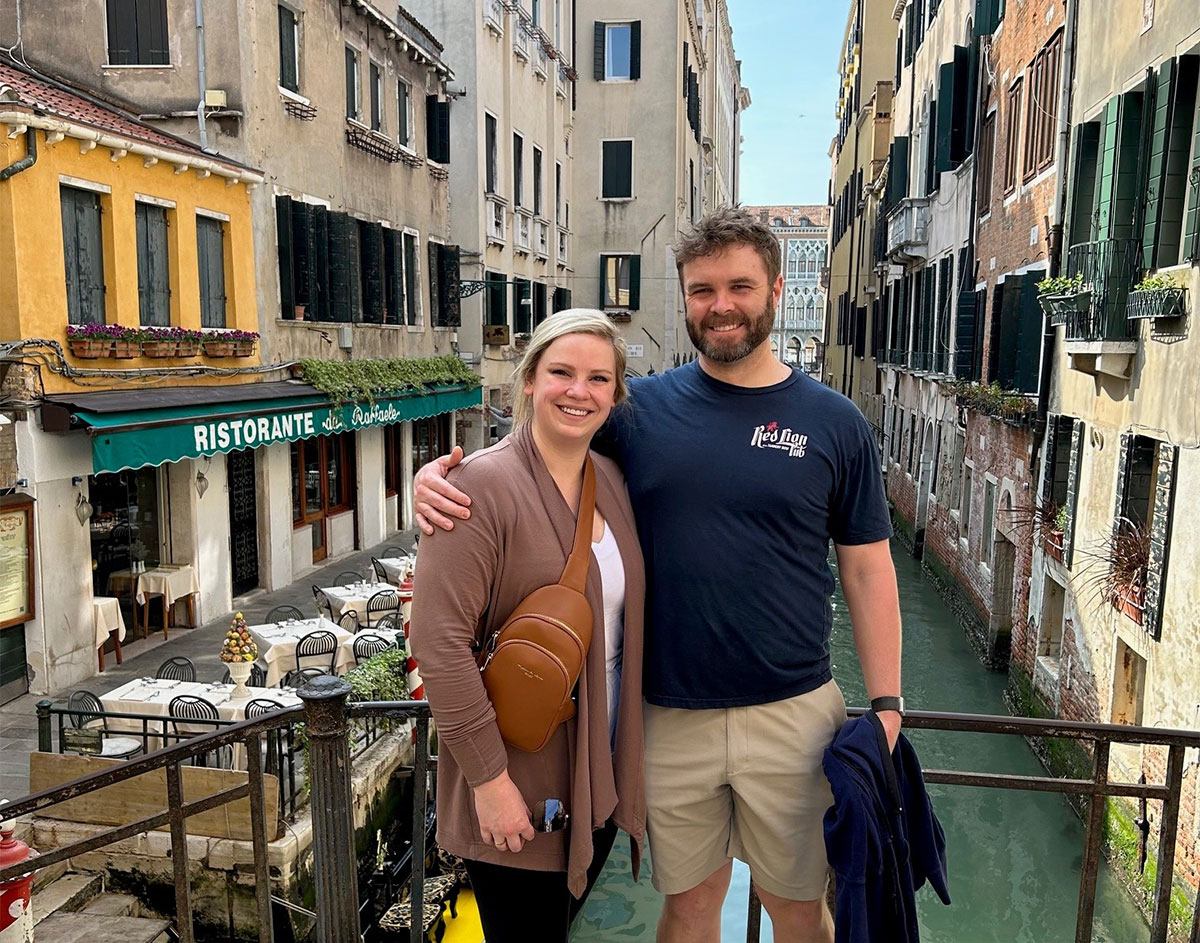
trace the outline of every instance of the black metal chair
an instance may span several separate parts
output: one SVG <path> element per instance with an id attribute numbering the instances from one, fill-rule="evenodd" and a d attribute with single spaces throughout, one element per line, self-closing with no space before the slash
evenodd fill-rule
<path id="1" fill-rule="evenodd" d="M 337 622 L 340 627 L 352 633 L 356 633 L 360 628 L 358 616 L 357 612 L 352 609 L 343 613 Z"/>
<path id="2" fill-rule="evenodd" d="M 388 573 L 379 559 L 372 557 L 371 564 L 376 576 L 377 581 L 383 583 L 389 582 L 389 578 Z"/>
<path id="3" fill-rule="evenodd" d="M 393 643 L 378 635 L 370 633 L 362 633 L 353 640 L 353 651 L 356 665 L 387 650 Z"/>
<path id="4" fill-rule="evenodd" d="M 300 609 L 294 606 L 288 605 L 281 605 L 273 608 L 268 612 L 265 618 L 265 623 L 277 623 L 286 620 L 300 620 L 304 619 L 304 615 Z"/>
<path id="5" fill-rule="evenodd" d="M 76 729 L 98 729 L 101 737 L 101 756 L 108 758 L 126 759 L 142 751 L 143 741 L 136 737 L 110 734 L 107 721 L 102 704 L 96 695 L 86 690 L 80 690 L 72 693 L 68 699 L 67 708 L 70 725 Z"/>
<path id="6" fill-rule="evenodd" d="M 248 720 L 254 719 L 283 709 L 282 706 L 271 700 L 263 698 L 256 698 L 247 702 L 244 708 L 244 717 Z"/>
<path id="7" fill-rule="evenodd" d="M 334 633 L 326 630 L 319 630 L 305 634 L 298 642 L 295 651 L 297 669 L 307 668 L 302 659 L 309 658 L 325 659 L 319 665 L 324 673 L 335 674 L 337 652 L 339 645 L 337 637 Z"/>
<path id="8" fill-rule="evenodd" d="M 155 678 L 159 679 L 190 682 L 196 682 L 196 672 L 193 663 L 187 658 L 183 656 L 173 656 L 162 662 L 157 670 Z"/>
<path id="9" fill-rule="evenodd" d="M 389 614 L 379 617 L 372 628 L 376 630 L 382 630 L 397 631 L 401 628 L 400 623 L 399 616 L 395 614 Z M 365 625 L 361 628 L 365 629 L 369 627 Z"/>
<path id="10" fill-rule="evenodd" d="M 409 551 L 397 546 L 387 546 L 382 552 L 382 557 L 401 557 L 409 555 Z"/>
<path id="11" fill-rule="evenodd" d="M 300 668 L 289 671 L 282 681 L 282 687 L 298 689 L 314 678 L 329 674 L 327 671 L 319 667 L 310 667 L 306 668 Z"/>
<path id="12" fill-rule="evenodd" d="M 361 573 L 357 573 L 352 571 L 343 571 L 336 576 L 335 585 L 351 585 L 359 583 L 364 579 Z"/>
<path id="13" fill-rule="evenodd" d="M 319 614 L 323 613 L 332 621 L 333 617 L 332 610 L 332 604 L 327 596 L 321 588 L 313 584 L 312 590 Z"/>
<path id="14" fill-rule="evenodd" d="M 168 713 L 172 720 L 175 738 L 177 742 L 219 729 L 218 725 L 205 723 L 200 729 L 187 730 L 185 724 L 181 726 L 180 721 L 220 721 L 220 715 L 215 705 L 203 697 L 191 695 L 179 695 L 171 700 L 168 707 Z M 207 766 L 209 754 L 215 756 L 217 766 L 221 768 L 232 768 L 232 746 L 222 746 L 194 758 L 196 765 Z"/>
<path id="15" fill-rule="evenodd" d="M 364 622 L 367 626 L 371 626 L 373 622 L 372 616 L 376 613 L 384 614 L 389 613 L 399 615 L 401 603 L 399 593 L 394 590 L 381 590 L 370 597 L 367 602 Z"/>
<path id="16" fill-rule="evenodd" d="M 266 671 L 257 664 L 252 664 L 250 675 L 247 681 L 248 687 L 266 687 Z M 233 683 L 230 670 L 227 668 L 224 672 L 222 678 L 222 683 L 227 684 Z"/>

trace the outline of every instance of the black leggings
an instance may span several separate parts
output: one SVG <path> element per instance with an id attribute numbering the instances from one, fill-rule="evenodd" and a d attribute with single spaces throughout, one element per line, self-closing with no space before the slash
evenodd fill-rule
<path id="1" fill-rule="evenodd" d="M 571 923 L 582 908 L 610 853 L 616 834 L 616 826 L 610 822 L 593 833 L 594 856 L 587 873 L 587 883 L 582 897 L 577 900 L 568 891 L 566 872 L 537 871 L 471 860 L 464 861 L 479 909 L 486 943 L 566 943 Z"/>

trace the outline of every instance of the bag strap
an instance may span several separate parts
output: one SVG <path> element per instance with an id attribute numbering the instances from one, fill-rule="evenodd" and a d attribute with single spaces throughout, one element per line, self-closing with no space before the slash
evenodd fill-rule
<path id="1" fill-rule="evenodd" d="M 585 463 L 583 484 L 579 504 L 574 544 L 559 583 L 581 593 L 585 593 L 587 573 L 590 561 L 591 539 L 594 520 L 595 498 L 595 474 L 592 459 L 588 456 Z"/>

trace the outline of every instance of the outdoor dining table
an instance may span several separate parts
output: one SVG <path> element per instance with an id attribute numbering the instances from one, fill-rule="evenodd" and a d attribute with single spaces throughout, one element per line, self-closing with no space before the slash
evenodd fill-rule
<path id="1" fill-rule="evenodd" d="M 413 558 L 409 556 L 391 557 L 379 558 L 378 561 L 385 573 L 389 582 L 395 585 L 399 584 L 411 570 L 413 566 Z"/>
<path id="2" fill-rule="evenodd" d="M 368 600 L 377 593 L 385 591 L 397 592 L 396 586 L 380 582 L 363 582 L 355 584 L 322 588 L 332 607 L 334 618 L 340 617 L 350 611 L 356 612 L 360 624 L 365 624 L 366 609 Z M 385 612 L 373 613 L 373 617 L 378 620 Z"/>
<path id="3" fill-rule="evenodd" d="M 301 705 L 299 697 L 291 689 L 249 687 L 247 697 L 233 698 L 234 685 L 229 683 L 191 682 L 139 677 L 99 697 L 106 712 L 167 717 L 171 700 L 181 695 L 201 697 L 213 704 L 223 721 L 245 720 L 245 706 L 250 700 L 259 699 L 273 701 L 283 708 Z M 125 717 L 108 717 L 108 730 L 142 733 L 143 720 Z M 197 723 L 193 724 L 179 723 L 178 728 L 181 732 L 200 734 L 218 729 L 211 724 Z M 233 766 L 237 769 L 245 769 L 245 752 L 240 743 L 234 749 Z M 162 737 L 151 734 L 145 740 L 146 753 L 163 747 Z M 162 724 L 147 720 L 147 731 L 162 730 Z M 172 724 L 167 731 L 169 737 L 176 732 Z"/>
<path id="4" fill-rule="evenodd" d="M 163 632 L 166 639 L 170 612 L 177 600 L 187 598 L 189 624 L 195 626 L 195 595 L 200 589 L 195 568 L 189 564 L 161 564 L 137 574 L 128 569 L 115 571 L 109 575 L 109 590 L 115 592 L 131 589 L 134 600 L 135 635 L 138 627 L 138 606 L 142 607 L 141 626 L 149 631 L 149 596 L 160 595 L 164 601 L 164 619 Z"/>
<path id="5" fill-rule="evenodd" d="M 98 670 L 103 673 L 105 666 L 104 647 L 110 637 L 114 640 L 117 663 L 122 664 L 122 655 L 121 644 L 127 635 L 118 597 L 96 596 L 93 600 L 93 614 L 95 637 L 98 654 Z"/>
<path id="6" fill-rule="evenodd" d="M 316 631 L 329 631 L 337 637 L 339 647 L 334 667 L 336 673 L 340 675 L 354 665 L 353 648 L 353 634 L 336 623 L 320 616 L 314 619 L 298 620 L 287 620 L 277 623 L 249 626 L 249 632 L 258 649 L 257 663 L 266 673 L 267 686 L 276 686 L 287 673 L 297 667 L 295 652 L 297 644 L 303 636 Z"/>

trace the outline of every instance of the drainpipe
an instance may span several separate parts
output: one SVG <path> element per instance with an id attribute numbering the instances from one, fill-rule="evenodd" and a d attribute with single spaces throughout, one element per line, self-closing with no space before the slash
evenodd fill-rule
<path id="1" fill-rule="evenodd" d="M 6 167 L 0 169 L 0 183 L 33 166 L 37 159 L 37 133 L 35 127 L 28 127 L 26 131 L 26 156 Z"/>
<path id="2" fill-rule="evenodd" d="M 848 282 L 849 298 L 854 316 L 850 321 L 853 329 L 843 350 L 843 394 L 853 400 L 853 358 L 852 351 L 857 331 L 857 300 L 858 256 L 855 250 L 855 238 L 858 218 L 857 189 L 853 195 L 855 202 L 848 235 L 849 239 L 850 267 Z M 855 113 L 851 116 L 854 124 L 854 145 L 851 181 L 856 183 L 859 167 L 859 152 L 860 136 L 859 113 L 861 106 L 863 50 L 865 46 L 865 22 L 863 0 L 857 0 L 856 13 L 860 62 L 855 77 Z"/>
<path id="3" fill-rule="evenodd" d="M 1055 221 L 1049 232 L 1048 259 L 1050 276 L 1057 276 L 1062 268 L 1063 242 L 1067 187 L 1069 180 L 1068 162 L 1070 131 L 1070 117 L 1077 50 L 1078 16 L 1078 0 L 1066 0 L 1066 14 L 1063 80 L 1058 109 L 1058 132 L 1055 155 L 1057 169 L 1054 208 Z M 1036 467 L 1040 442 L 1044 435 L 1051 391 L 1055 351 L 1056 329 L 1050 325 L 1047 317 L 1043 314 L 1043 342 L 1037 408 L 1032 447 L 1030 470 Z"/>
<path id="4" fill-rule="evenodd" d="M 207 80 L 206 75 L 206 54 L 205 31 L 203 0 L 195 0 L 196 31 L 197 39 L 197 61 L 199 92 L 199 100 L 197 106 L 197 114 L 199 145 L 204 152 L 209 150 L 208 143 L 205 112 Z"/>

